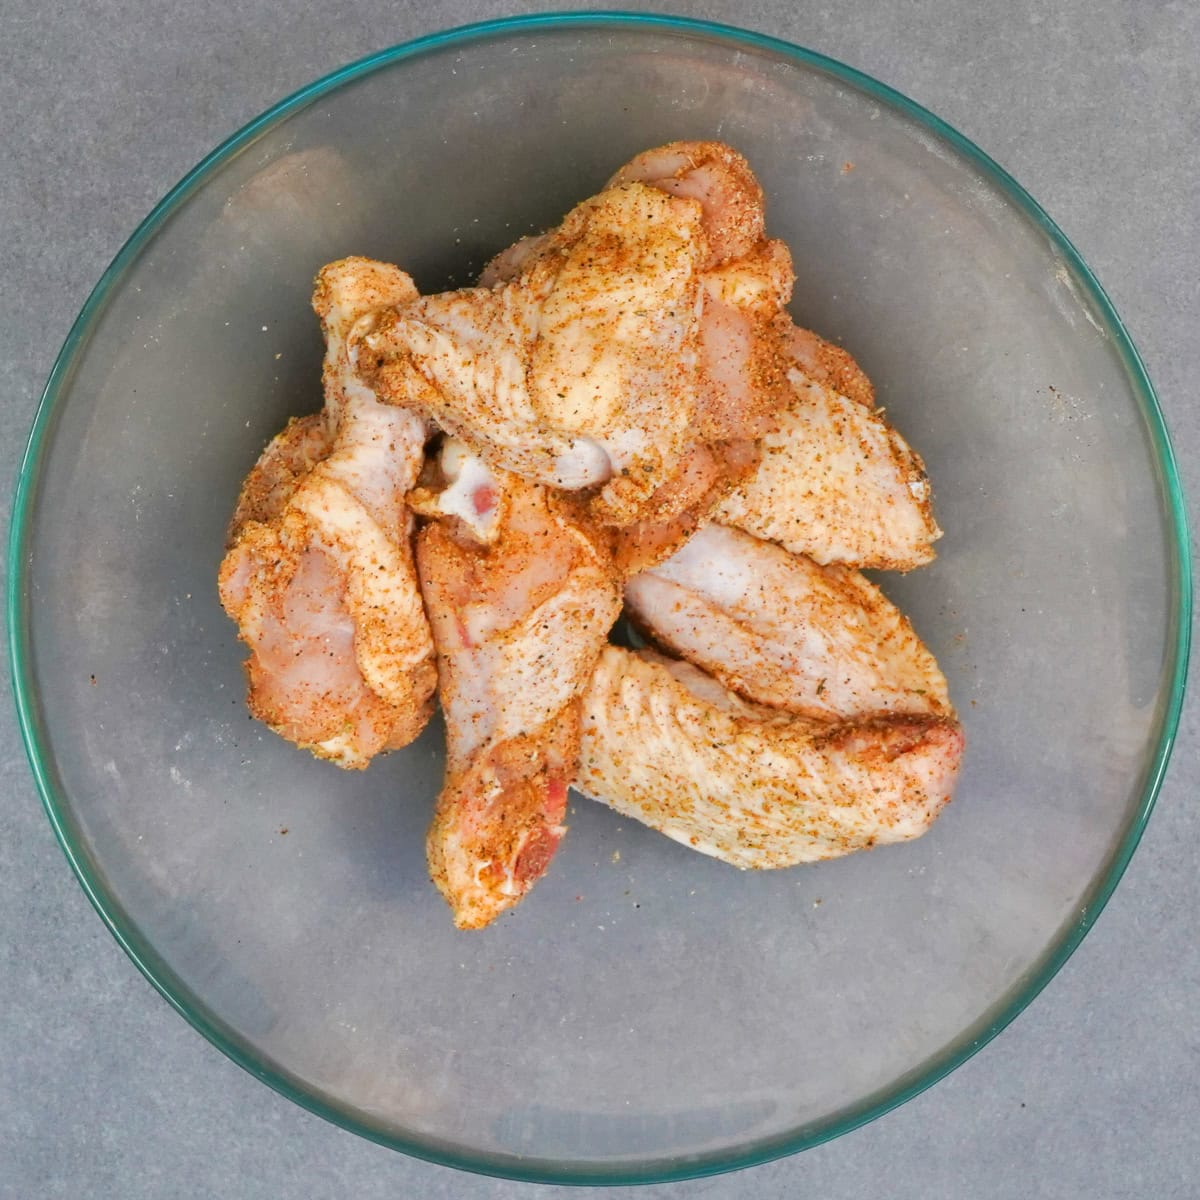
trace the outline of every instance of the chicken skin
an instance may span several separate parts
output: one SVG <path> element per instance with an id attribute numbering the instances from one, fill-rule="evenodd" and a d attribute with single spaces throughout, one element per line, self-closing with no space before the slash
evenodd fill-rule
<path id="1" fill-rule="evenodd" d="M 371 326 L 379 309 L 415 298 L 412 282 L 397 268 L 363 259 L 349 259 L 324 267 L 317 279 L 313 302 L 326 336 L 324 412 L 292 422 L 267 448 L 242 488 L 219 577 L 220 599 L 252 652 L 247 663 L 250 711 L 284 737 L 344 767 L 362 768 L 380 751 L 398 748 L 414 739 L 430 717 L 436 677 L 432 640 L 422 607 L 411 550 L 411 519 L 403 500 L 419 472 L 427 430 L 422 418 L 381 402 L 354 377 L 350 340 L 353 330 Z"/>
<path id="2" fill-rule="evenodd" d="M 869 409 L 875 409 L 875 395 L 873 386 L 865 373 L 848 351 L 826 340 L 812 331 L 793 325 L 787 332 L 787 352 L 793 366 L 808 380 L 822 385 Z"/>
<path id="3" fill-rule="evenodd" d="M 580 791 L 690 847 L 741 868 L 774 868 L 831 858 L 878 845 L 915 838 L 927 830 L 951 795 L 964 743 L 959 725 L 949 718 L 927 715 L 890 715 L 842 721 L 818 721 L 746 703 L 692 665 L 610 646 L 604 650 L 584 702 L 582 751 L 576 785 Z"/>
<path id="4" fill-rule="evenodd" d="M 708 524 L 669 559 L 625 582 L 625 603 L 632 618 L 660 646 L 698 666 L 740 696 L 760 704 L 819 719 L 853 719 L 887 713 L 951 715 L 944 676 L 903 615 L 861 573 L 841 567 L 827 567 L 736 530 Z"/>
<path id="5" fill-rule="evenodd" d="M 426 844 L 430 873 L 461 928 L 481 928 L 519 900 L 545 871 L 562 836 L 567 790 L 578 765 L 581 698 L 620 606 L 619 590 L 604 542 L 590 534 L 573 503 L 512 475 L 491 474 L 461 446 L 452 443 L 442 454 L 444 488 L 417 493 L 423 511 L 442 515 L 419 533 L 417 555 L 420 578 L 438 652 L 439 694 L 447 726 L 447 770 Z"/>

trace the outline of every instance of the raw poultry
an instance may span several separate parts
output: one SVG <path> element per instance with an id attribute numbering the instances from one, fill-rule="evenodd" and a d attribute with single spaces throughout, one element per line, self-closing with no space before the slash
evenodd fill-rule
<path id="1" fill-rule="evenodd" d="M 625 604 L 634 622 L 659 646 L 699 667 L 748 700 L 817 718 L 840 719 L 891 712 L 944 714 L 950 711 L 945 681 L 932 655 L 920 642 L 907 619 L 857 570 L 823 565 L 737 530 L 709 523 L 667 560 L 626 581 Z"/>
<path id="2" fill-rule="evenodd" d="M 422 489 L 418 504 L 433 519 L 418 538 L 418 569 L 439 659 L 439 694 L 447 729 L 447 765 L 427 843 L 431 877 L 450 905 L 460 928 L 481 927 L 521 898 L 546 869 L 563 833 L 567 792 L 579 760 L 579 705 L 610 629 L 620 612 L 620 593 L 606 545 L 580 521 L 573 501 L 513 475 L 491 474 L 461 446 L 452 443 L 442 448 L 438 485 Z"/>
<path id="3" fill-rule="evenodd" d="M 701 852 L 743 868 L 775 868 L 824 859 L 918 836 L 926 831 L 950 796 L 964 744 L 960 727 L 949 717 L 893 714 L 840 721 L 818 721 L 745 702 L 692 665 L 610 646 L 604 650 L 585 701 L 583 749 L 577 784 L 579 790 Z"/>
<path id="4" fill-rule="evenodd" d="M 355 376 L 349 350 L 352 333 L 370 325 L 385 306 L 406 303 L 417 295 L 408 277 L 394 266 L 349 258 L 321 270 L 312 300 L 325 332 L 324 411 L 293 422 L 269 445 L 242 487 L 219 577 L 220 599 L 252 652 L 247 663 L 250 711 L 283 736 L 344 767 L 365 767 L 375 754 L 407 745 L 428 722 L 436 677 L 432 642 L 418 589 L 411 547 L 412 517 L 404 501 L 420 470 L 427 433 L 422 417 L 381 403 Z"/>
<path id="5" fill-rule="evenodd" d="M 820 563 L 839 563 L 864 568 L 910 570 L 934 560 L 933 542 L 942 536 L 931 511 L 931 489 L 922 460 L 876 409 L 871 385 L 850 356 L 806 330 L 790 327 L 788 341 L 790 398 L 777 412 L 774 427 L 759 439 L 759 460 L 753 470 L 737 480 L 713 510 L 714 519 L 777 542 Z"/>
<path id="6" fill-rule="evenodd" d="M 634 160 L 600 194 L 578 205 L 553 232 L 517 244 L 484 274 L 491 287 L 469 288 L 399 306 L 363 337 L 359 358 L 362 377 L 389 401 L 426 414 L 443 428 L 473 445 L 490 464 L 560 490 L 592 489 L 592 514 L 603 523 L 623 527 L 648 516 L 666 520 L 694 499 L 679 483 L 692 452 L 711 443 L 754 437 L 771 426 L 772 415 L 787 397 L 781 341 L 775 322 L 790 294 L 792 271 L 786 248 L 763 237 L 762 192 L 742 157 L 714 143 L 699 143 L 688 158 L 672 148 Z"/>
<path id="7" fill-rule="evenodd" d="M 856 567 L 914 568 L 930 561 L 938 537 L 923 462 L 876 409 L 871 384 L 849 353 L 794 325 L 786 311 L 794 277 L 787 247 L 765 236 L 763 193 L 744 158 L 718 142 L 678 142 L 637 156 L 549 232 L 519 241 L 490 262 L 477 287 L 422 297 L 400 269 L 355 258 L 323 269 L 314 301 L 326 334 L 325 411 L 291 423 L 266 450 L 242 490 L 220 579 L 222 600 L 249 646 L 250 709 L 287 738 L 347 767 L 414 738 L 429 715 L 435 673 L 447 731 L 447 769 L 426 843 L 430 872 L 461 928 L 478 928 L 521 899 L 546 869 L 562 836 L 569 784 L 695 848 L 742 867 L 780 867 L 919 835 L 950 796 L 964 740 L 936 662 L 905 619 Z M 606 645 L 623 602 L 635 625 L 668 656 Z M 413 561 L 413 512 L 423 521 Z"/>

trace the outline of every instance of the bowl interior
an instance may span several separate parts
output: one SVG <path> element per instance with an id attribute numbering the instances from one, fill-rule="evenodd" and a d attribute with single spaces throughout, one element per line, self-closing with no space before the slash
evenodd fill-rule
<path id="1" fill-rule="evenodd" d="M 31 739 L 61 833 L 96 898 L 140 961 L 211 1037 L 301 1100 L 385 1142 L 478 1169 L 561 1179 L 653 1178 L 735 1163 L 820 1139 L 921 1084 L 1012 1012 L 1105 894 L 1147 808 L 1177 683 L 1178 555 L 1154 421 L 1121 334 L 1060 242 L 986 167 L 885 94 L 818 60 L 694 27 L 593 23 L 512 27 L 400 54 L 265 123 L 194 180 L 113 276 L 61 372 L 26 484 L 17 634 Z M 955 802 L 923 841 L 814 867 L 751 875 L 703 858 L 581 799 L 553 869 L 522 907 L 484 933 L 457 933 L 424 872 L 423 835 L 440 776 L 441 727 L 361 774 L 342 773 L 295 750 L 247 718 L 236 631 L 218 607 L 214 579 L 238 482 L 287 416 L 319 407 L 320 336 L 309 306 L 310 279 L 322 262 L 356 252 L 401 263 L 425 290 L 468 282 L 493 251 L 553 222 L 638 149 L 684 137 L 721 137 L 748 155 L 768 195 L 770 233 L 788 240 L 797 264 L 796 319 L 849 347 L 871 376 L 893 421 L 926 458 L 945 535 L 932 568 L 882 580 L 941 660 L 968 732 L 967 762 Z"/>

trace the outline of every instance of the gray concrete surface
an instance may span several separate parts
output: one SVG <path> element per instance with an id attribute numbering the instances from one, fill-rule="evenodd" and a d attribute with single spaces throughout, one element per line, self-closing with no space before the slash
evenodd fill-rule
<path id="1" fill-rule="evenodd" d="M 723 1178 L 659 1187 L 656 1196 L 909 1198 L 1192 1197 L 1200 1193 L 1200 952 L 1194 921 L 1200 904 L 1197 703 L 1187 706 L 1170 775 L 1140 850 L 1106 913 L 1066 968 L 1011 1028 L 945 1082 L 874 1124 L 804 1155 Z M 190 1030 L 145 983 L 96 918 L 68 869 L 39 806 L 9 708 L 0 712 L 0 1197 L 227 1198 L 530 1197 L 535 1188 L 472 1177 L 400 1157 L 322 1123 L 255 1082 Z M 812 46 L 878 76 L 937 111 L 1005 164 L 1049 209 L 1097 272 L 1138 341 L 1158 385 L 1192 496 L 1199 497 L 1200 420 L 1197 415 L 1200 214 L 1200 7 L 1188 0 L 1081 0 L 994 2 L 692 3 L 636 6 L 732 21 Z M 534 7 L 505 1 L 326 0 L 322 3 L 94 0 L 85 6 L 0 0 L 0 492 L 5 507 L 37 396 L 70 322 L 111 255 L 159 196 L 218 140 L 285 93 L 361 54 L 437 28 Z"/>

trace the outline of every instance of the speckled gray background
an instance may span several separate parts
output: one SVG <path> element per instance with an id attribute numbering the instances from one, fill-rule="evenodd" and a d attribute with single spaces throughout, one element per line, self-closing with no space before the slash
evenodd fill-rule
<path id="1" fill-rule="evenodd" d="M 923 1096 L 864 1129 L 798 1157 L 719 1179 L 658 1187 L 655 1197 L 973 1198 L 1193 1197 L 1200 1193 L 1200 992 L 1197 704 L 1187 706 L 1170 775 L 1140 850 L 1108 909 L 1073 959 L 1026 1013 L 972 1061 Z M 211 1198 L 533 1197 L 567 1191 L 487 1180 L 408 1160 L 324 1124 L 258 1084 L 190 1030 L 145 983 L 96 918 L 68 869 L 39 806 L 8 705 L 0 725 L 0 1198 Z M 1200 6 L 1188 0 L 1081 0 L 990 2 L 693 3 L 630 5 L 734 22 L 811 46 L 879 77 L 938 112 L 992 154 L 1038 197 L 1094 267 L 1141 348 L 1158 387 L 1191 493 L 1199 496 L 1200 425 L 1193 396 L 1200 369 L 1200 225 Z M 94 0 L 83 6 L 0 0 L 0 493 L 6 512 L 19 452 L 53 356 L 93 283 L 128 234 L 161 194 L 221 138 L 283 95 L 357 56 L 438 28 L 536 7 L 517 3 L 326 0 L 322 3 Z"/>

